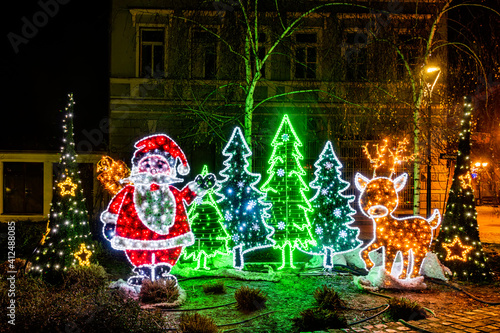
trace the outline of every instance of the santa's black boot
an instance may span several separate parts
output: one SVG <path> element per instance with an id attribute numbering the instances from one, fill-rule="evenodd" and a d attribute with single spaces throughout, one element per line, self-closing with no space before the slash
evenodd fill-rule
<path id="1" fill-rule="evenodd" d="M 154 270 L 155 274 L 155 278 L 158 279 L 173 280 L 177 281 L 178 280 L 174 276 L 170 274 L 171 268 L 171 266 L 167 264 L 159 264 L 155 266 Z"/>
<path id="2" fill-rule="evenodd" d="M 151 280 L 151 267 L 147 266 L 141 266 L 133 269 L 133 271 L 138 275 L 134 276 L 133 276 L 128 279 L 127 283 L 131 285 L 141 286 L 143 281 L 147 279 Z"/>

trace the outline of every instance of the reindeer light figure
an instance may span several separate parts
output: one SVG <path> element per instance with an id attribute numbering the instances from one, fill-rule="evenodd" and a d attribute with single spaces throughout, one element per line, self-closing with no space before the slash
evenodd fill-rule
<path id="1" fill-rule="evenodd" d="M 398 194 L 404 187 L 408 177 L 406 173 L 392 179 L 396 171 L 396 166 L 413 158 L 412 156 L 403 156 L 407 142 L 406 139 L 399 143 L 395 151 L 388 149 L 388 141 L 384 140 L 384 145 L 380 147 L 376 145 L 377 158 L 373 158 L 368 151 L 368 143 L 364 148 L 365 153 L 374 165 L 373 179 L 369 179 L 358 173 L 355 177 L 355 185 L 361 193 L 359 197 L 359 205 L 362 213 L 371 219 L 374 225 L 374 237 L 370 244 L 362 251 L 361 256 L 369 269 L 374 265 L 369 256 L 370 252 L 383 247 L 384 266 L 387 274 L 391 274 L 395 259 L 400 251 L 403 259 L 402 271 L 399 275 L 400 279 L 418 276 L 422 262 L 430 248 L 435 229 L 439 226 L 441 219 L 440 212 L 436 209 L 428 220 L 417 216 L 399 218 L 392 216 L 398 205 Z M 376 177 L 376 170 L 382 166 L 392 158 L 392 165 L 389 177 Z"/>

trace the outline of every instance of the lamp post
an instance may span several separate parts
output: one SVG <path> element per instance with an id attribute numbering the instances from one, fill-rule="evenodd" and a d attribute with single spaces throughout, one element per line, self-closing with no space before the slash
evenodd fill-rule
<path id="1" fill-rule="evenodd" d="M 436 84 L 442 70 L 439 67 L 431 66 L 426 67 L 423 75 L 427 90 L 428 101 L 427 105 L 428 113 L 428 117 L 427 156 L 427 176 L 426 183 L 427 187 L 426 198 L 426 205 L 427 217 L 431 217 L 431 164 L 432 160 L 431 151 L 431 132 L 432 115 L 431 102 L 432 92 Z"/>
<path id="2" fill-rule="evenodd" d="M 486 162 L 476 162 L 474 165 L 477 171 L 477 176 L 478 192 L 479 202 L 480 206 L 482 204 L 481 189 L 481 174 L 483 170 L 485 170 L 488 165 L 488 163 Z"/>

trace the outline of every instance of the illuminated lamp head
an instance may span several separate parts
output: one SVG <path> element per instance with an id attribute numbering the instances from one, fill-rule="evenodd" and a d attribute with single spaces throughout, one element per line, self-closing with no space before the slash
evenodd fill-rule
<path id="1" fill-rule="evenodd" d="M 363 214 L 371 218 L 382 218 L 394 212 L 398 205 L 398 195 L 397 193 L 403 189 L 406 183 L 408 176 L 407 174 L 403 174 L 393 180 L 393 179 L 385 177 L 376 177 L 371 180 L 358 173 L 355 175 L 355 184 L 357 188 L 361 193 L 359 197 L 359 205 Z"/>
<path id="2" fill-rule="evenodd" d="M 177 170 L 180 175 L 187 175 L 190 169 L 185 155 L 176 142 L 166 135 L 162 134 L 157 134 L 142 139 L 135 144 L 136 150 L 132 159 L 133 173 L 149 173 L 153 175 L 158 174 L 165 174 L 175 178 L 176 174 L 176 165 L 177 159 L 180 162 L 177 167 Z"/>

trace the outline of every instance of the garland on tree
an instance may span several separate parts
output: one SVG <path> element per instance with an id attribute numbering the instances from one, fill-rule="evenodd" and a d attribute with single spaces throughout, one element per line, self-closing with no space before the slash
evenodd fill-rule
<path id="1" fill-rule="evenodd" d="M 434 249 L 440 261 L 452 271 L 454 277 L 460 280 L 481 281 L 490 280 L 493 276 L 487 264 L 487 259 L 483 251 L 479 235 L 474 196 L 471 182 L 470 167 L 470 142 L 472 103 L 470 97 L 465 97 L 463 118 L 461 123 L 462 127 L 459 136 L 458 152 L 452 185 L 450 190 L 443 221 Z"/>
<path id="2" fill-rule="evenodd" d="M 66 271 L 70 266 L 79 265 L 89 265 L 94 247 L 88 217 L 88 213 L 79 174 L 73 135 L 73 114 L 74 104 L 73 95 L 69 93 L 63 126 L 64 134 L 60 160 L 58 165 L 48 225 L 48 232 L 41 245 L 36 251 L 33 266 L 31 273 L 37 275 L 41 275 L 49 280 L 54 280 L 61 277 L 61 272 Z"/>
<path id="3" fill-rule="evenodd" d="M 241 270 L 244 265 L 244 254 L 252 250 L 273 246 L 274 242 L 271 237 L 274 231 L 266 222 L 270 205 L 264 202 L 265 195 L 255 187 L 261 178 L 260 174 L 252 173 L 248 171 L 249 164 L 248 160 L 252 154 L 239 127 L 236 127 L 222 154 L 228 158 L 223 163 L 225 168 L 219 172 L 223 179 L 219 183 L 216 193 L 220 198 L 218 202 L 224 218 L 224 226 L 231 237 L 229 244 L 234 256 L 234 267 Z"/>
<path id="4" fill-rule="evenodd" d="M 344 253 L 359 247 L 361 243 L 358 238 L 359 232 L 359 228 L 354 228 L 350 226 L 354 221 L 353 215 L 357 212 L 350 206 L 355 198 L 353 194 L 348 196 L 341 194 L 351 185 L 341 178 L 341 171 L 342 165 L 335 154 L 330 141 L 327 141 L 324 148 L 315 164 L 315 179 L 310 183 L 310 187 L 316 191 L 315 195 L 310 200 L 313 210 L 309 216 L 310 217 L 312 233 L 316 243 L 308 252 L 314 254 L 319 254 L 324 256 L 323 267 L 328 268 L 333 267 L 332 256 L 337 253 Z"/>
<path id="5" fill-rule="evenodd" d="M 279 268 L 284 268 L 286 264 L 286 249 L 288 248 L 290 267 L 295 267 L 293 261 L 293 249 L 298 248 L 304 251 L 308 251 L 310 247 L 316 245 L 311 233 L 311 226 L 308 215 L 313 209 L 307 197 L 309 187 L 303 178 L 306 174 L 301 163 L 303 157 L 300 151 L 302 144 L 293 128 L 288 116 L 285 115 L 271 144 L 274 148 L 269 161 L 268 178 L 260 189 L 267 194 L 267 200 L 273 204 L 271 217 L 269 223 L 275 230 L 274 239 L 276 243 L 275 247 L 282 251 L 282 264 Z"/>

